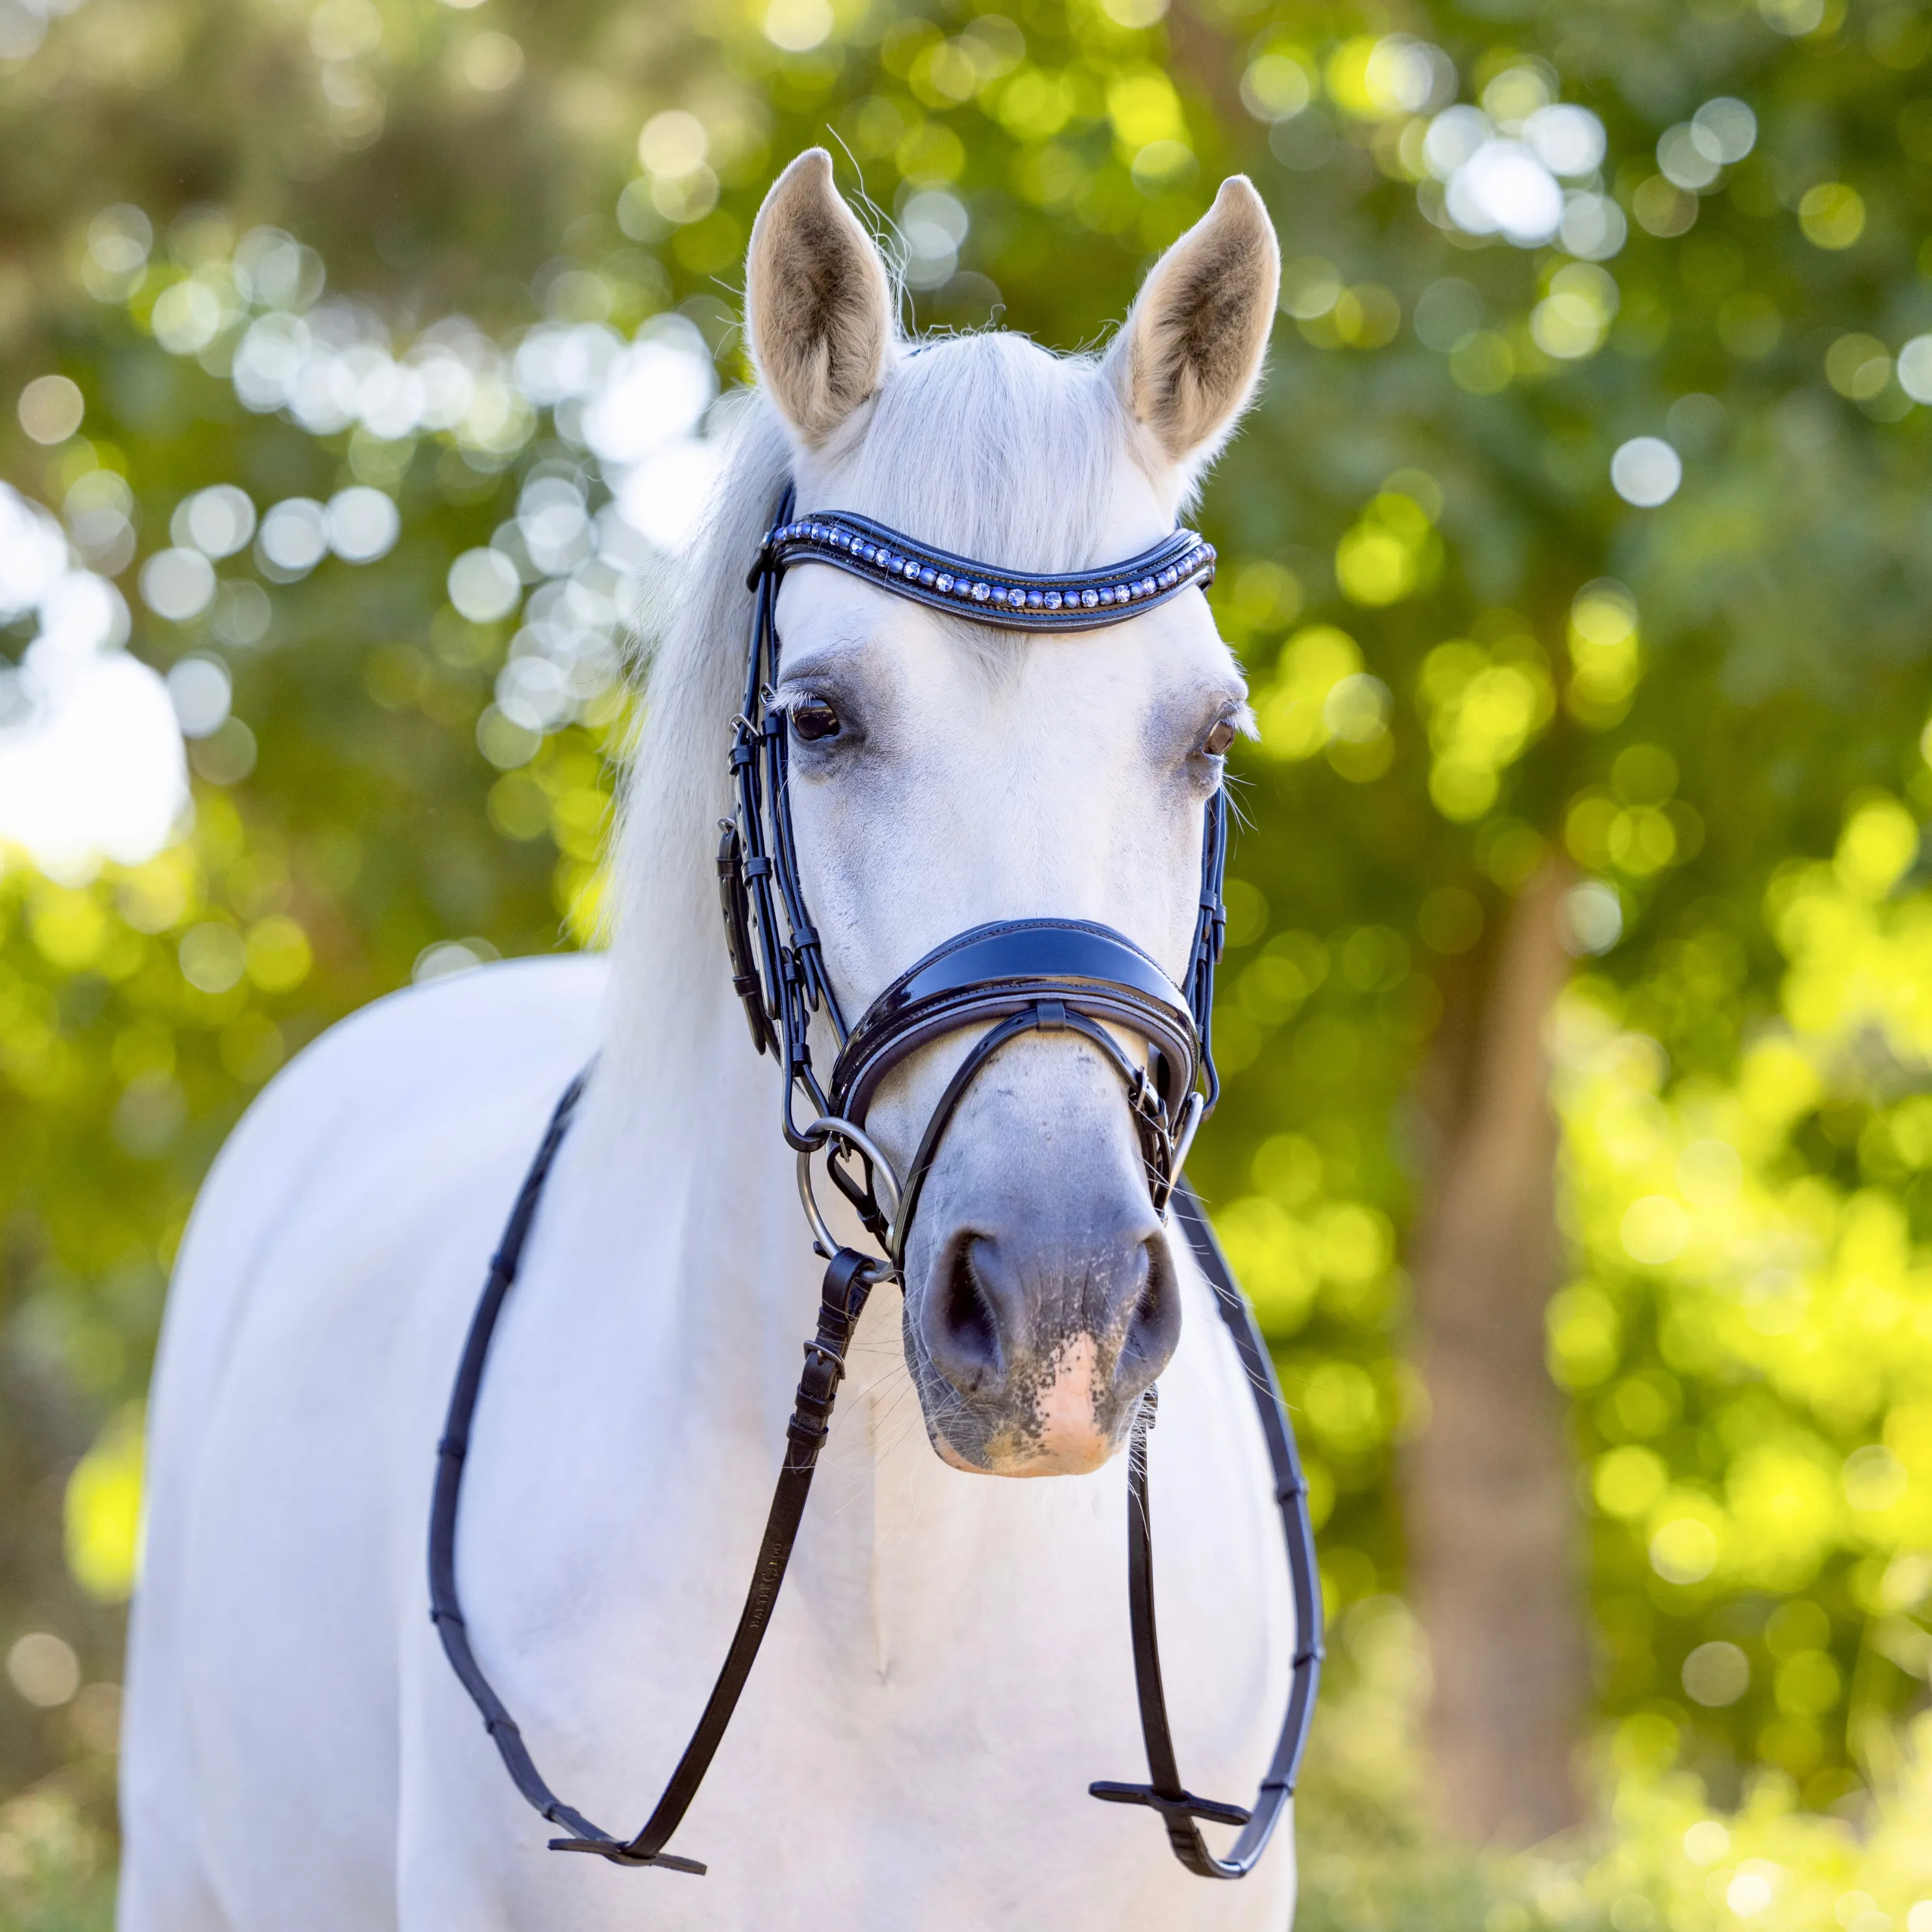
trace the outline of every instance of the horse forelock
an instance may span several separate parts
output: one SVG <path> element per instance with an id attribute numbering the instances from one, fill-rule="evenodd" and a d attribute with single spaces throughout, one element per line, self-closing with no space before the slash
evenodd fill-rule
<path id="1" fill-rule="evenodd" d="M 1109 503 L 1114 468 L 1126 452 L 1124 417 L 1099 364 L 1091 357 L 1058 357 L 1018 333 L 989 332 L 932 340 L 900 356 L 853 428 L 854 436 L 808 466 L 803 482 L 840 500 L 803 504 L 806 509 L 842 508 L 871 516 L 916 539 L 988 564 L 1030 572 L 1066 572 L 1103 561 L 1097 550 Z"/>
<path id="2" fill-rule="evenodd" d="M 1090 357 L 1058 357 L 1018 334 L 990 332 L 933 340 L 898 354 L 879 390 L 826 451 L 799 458 L 767 398 L 753 392 L 725 412 L 725 456 L 693 547 L 656 592 L 644 628 L 643 704 L 628 755 L 612 878 L 613 1004 L 605 1026 L 604 1103 L 634 1094 L 708 1041 L 694 1023 L 726 987 L 712 856 L 730 802 L 724 757 L 730 724 L 741 702 L 752 602 L 745 575 L 788 479 L 800 483 L 802 507 L 852 510 L 952 552 L 1028 572 L 1070 572 L 1097 561 L 1116 465 L 1129 456 L 1129 428 L 1100 362 Z M 962 623 L 974 646 L 989 646 L 994 634 Z"/>

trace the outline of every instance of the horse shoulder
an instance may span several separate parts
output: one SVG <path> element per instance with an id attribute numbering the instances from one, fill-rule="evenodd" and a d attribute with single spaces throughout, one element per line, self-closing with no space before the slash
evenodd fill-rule
<path id="1" fill-rule="evenodd" d="M 605 978 L 602 958 L 579 956 L 507 963 L 385 997 L 329 1029 L 271 1082 L 230 1136 L 203 1185 L 184 1237 L 166 1311 L 155 1397 L 158 1408 L 178 1394 L 191 1410 L 200 1409 L 250 1288 L 272 1293 L 273 1256 L 296 1217 L 315 1202 L 370 1172 L 389 1172 L 400 1195 L 408 1190 L 411 1165 L 442 1164 L 463 1148 L 463 1125 L 502 1098 L 530 1094 L 540 1108 L 529 1127 L 532 1145 L 541 1129 L 543 1095 L 562 1085 L 592 1051 L 595 1016 Z"/>
<path id="2" fill-rule="evenodd" d="M 255 1101 L 215 1162 L 190 1222 L 170 1292 L 150 1411 L 146 1563 L 134 1612 L 124 1773 L 131 1860 L 167 1842 L 208 1842 L 211 1817 L 249 1813 L 243 1792 L 219 1788 L 260 1722 L 314 1739 L 340 1732 L 328 1770 L 352 1789 L 381 1790 L 394 1782 L 393 1706 L 351 1709 L 344 1684 L 394 1684 L 391 1602 L 418 1580 L 414 1536 L 398 1538 L 388 1519 L 427 1485 L 427 1468 L 401 1468 L 402 1445 L 434 1429 L 434 1408 L 488 1253 L 557 1094 L 592 1052 L 605 976 L 602 960 L 577 957 L 502 964 L 386 998 L 338 1025 L 296 1059 Z M 346 1589 L 356 1614 L 328 1622 L 321 1592 Z M 410 1577 L 388 1577 L 392 1546 L 409 1546 Z M 343 1859 L 327 1886 L 338 1900 L 352 1876 Z M 326 1707 L 292 1719 L 311 1690 Z M 298 1784 L 317 1771 L 314 1762 L 290 1766 Z"/>

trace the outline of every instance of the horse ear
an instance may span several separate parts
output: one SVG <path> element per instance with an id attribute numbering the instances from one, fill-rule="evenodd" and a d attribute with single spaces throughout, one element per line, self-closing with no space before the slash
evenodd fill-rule
<path id="1" fill-rule="evenodd" d="M 1168 249 L 1152 268 L 1108 358 L 1108 366 L 1124 406 L 1172 461 L 1198 467 L 1212 458 L 1247 403 L 1258 378 L 1274 313 L 1280 278 L 1279 248 L 1267 210 L 1249 179 L 1237 175 L 1225 181 L 1209 212 Z"/>
<path id="2" fill-rule="evenodd" d="M 823 442 L 877 388 L 884 371 L 894 338 L 893 304 L 886 269 L 876 246 L 833 187 L 831 159 L 823 148 L 813 148 L 796 158 L 771 187 L 754 226 L 748 263 L 747 309 L 752 353 L 760 376 L 788 422 L 808 446 Z"/>

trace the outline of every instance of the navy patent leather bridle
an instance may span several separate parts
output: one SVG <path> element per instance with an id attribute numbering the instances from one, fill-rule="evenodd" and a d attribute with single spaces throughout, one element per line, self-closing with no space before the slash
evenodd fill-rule
<path id="1" fill-rule="evenodd" d="M 1178 1222 L 1228 1328 L 1257 1408 L 1284 1531 L 1298 1636 L 1287 1712 L 1252 1808 L 1196 1797 L 1180 1783 L 1166 1706 L 1155 1624 L 1146 1453 L 1157 1396 L 1149 1388 L 1136 1411 L 1129 1446 L 1130 1630 L 1149 1781 L 1093 1783 L 1092 1796 L 1155 1809 L 1179 1862 L 1202 1877 L 1240 1879 L 1256 1867 L 1292 1793 L 1311 1719 L 1321 1659 L 1321 1599 L 1305 1484 L 1270 1358 L 1181 1166 L 1194 1132 L 1218 1096 L 1209 1034 L 1214 973 L 1223 943 L 1226 806 L 1218 788 L 1205 808 L 1199 907 L 1183 990 L 1124 935 L 1090 922 L 1040 918 L 980 926 L 944 943 L 902 974 L 848 1027 L 826 967 L 800 882 L 788 784 L 788 717 L 774 697 L 780 648 L 775 607 L 784 572 L 805 562 L 830 565 L 932 609 L 1014 630 L 1078 632 L 1120 622 L 1212 580 L 1215 553 L 1185 530 L 1124 565 L 1050 577 L 989 569 L 844 512 L 794 520 L 789 488 L 749 576 L 755 604 L 742 708 L 734 724 L 730 758 L 736 811 L 723 825 L 717 865 L 730 971 L 756 1046 L 782 1066 L 781 1130 L 797 1156 L 800 1197 L 827 1269 L 751 1591 L 704 1712 L 650 1819 L 628 1840 L 607 1834 L 551 1792 L 472 1652 L 456 1587 L 455 1536 L 462 1473 L 488 1350 L 550 1172 L 589 1076 L 580 1075 L 560 1100 L 512 1214 L 464 1344 L 439 1451 L 430 1538 L 430 1612 L 446 1653 L 523 1796 L 568 1833 L 550 1848 L 701 1874 L 706 1866 L 666 1850 L 722 1741 L 776 1605 L 845 1366 L 845 1352 L 872 1286 L 899 1276 L 921 1186 L 952 1116 L 978 1072 L 1009 1042 L 1028 1030 L 1076 1032 L 1118 1070 L 1125 1086 L 1156 1211 Z M 892 1069 L 930 1041 L 983 1028 L 946 1086 L 902 1179 L 865 1130 L 870 1102 Z M 884 1252 L 870 1256 L 839 1241 L 814 1197 L 812 1162 L 822 1154 L 832 1179 Z M 828 1085 L 814 1071 L 809 1033 L 822 1013 L 838 1043 Z M 1200 1820 L 1240 1828 L 1231 1851 L 1218 1857 L 1201 1837 Z M 1120 1045 L 1121 1033 L 1145 1043 L 1144 1063 Z"/>

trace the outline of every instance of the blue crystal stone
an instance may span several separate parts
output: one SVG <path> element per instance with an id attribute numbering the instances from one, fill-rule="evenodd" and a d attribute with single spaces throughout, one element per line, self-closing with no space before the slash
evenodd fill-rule
<path id="1" fill-rule="evenodd" d="M 918 580 L 923 587 L 931 588 L 936 587 L 938 574 L 935 570 L 928 566 L 920 570 L 918 574 Z"/>
<path id="2" fill-rule="evenodd" d="M 991 595 L 991 588 L 986 583 L 976 581 L 972 586 L 971 595 L 975 601 L 984 602 L 988 601 Z"/>
<path id="3" fill-rule="evenodd" d="M 869 544 L 861 543 L 855 547 L 855 554 L 863 561 L 868 563 L 874 562 L 877 556 L 876 548 Z"/>
<path id="4" fill-rule="evenodd" d="M 1036 590 L 1030 590 L 1026 594 L 1025 602 L 1028 608 L 1033 610 L 1040 610 L 1045 605 L 1042 593 Z"/>
<path id="5" fill-rule="evenodd" d="M 1179 572 L 1174 568 L 1171 566 L 1160 574 L 1158 581 L 1160 587 L 1162 589 L 1172 589 L 1179 582 Z"/>

